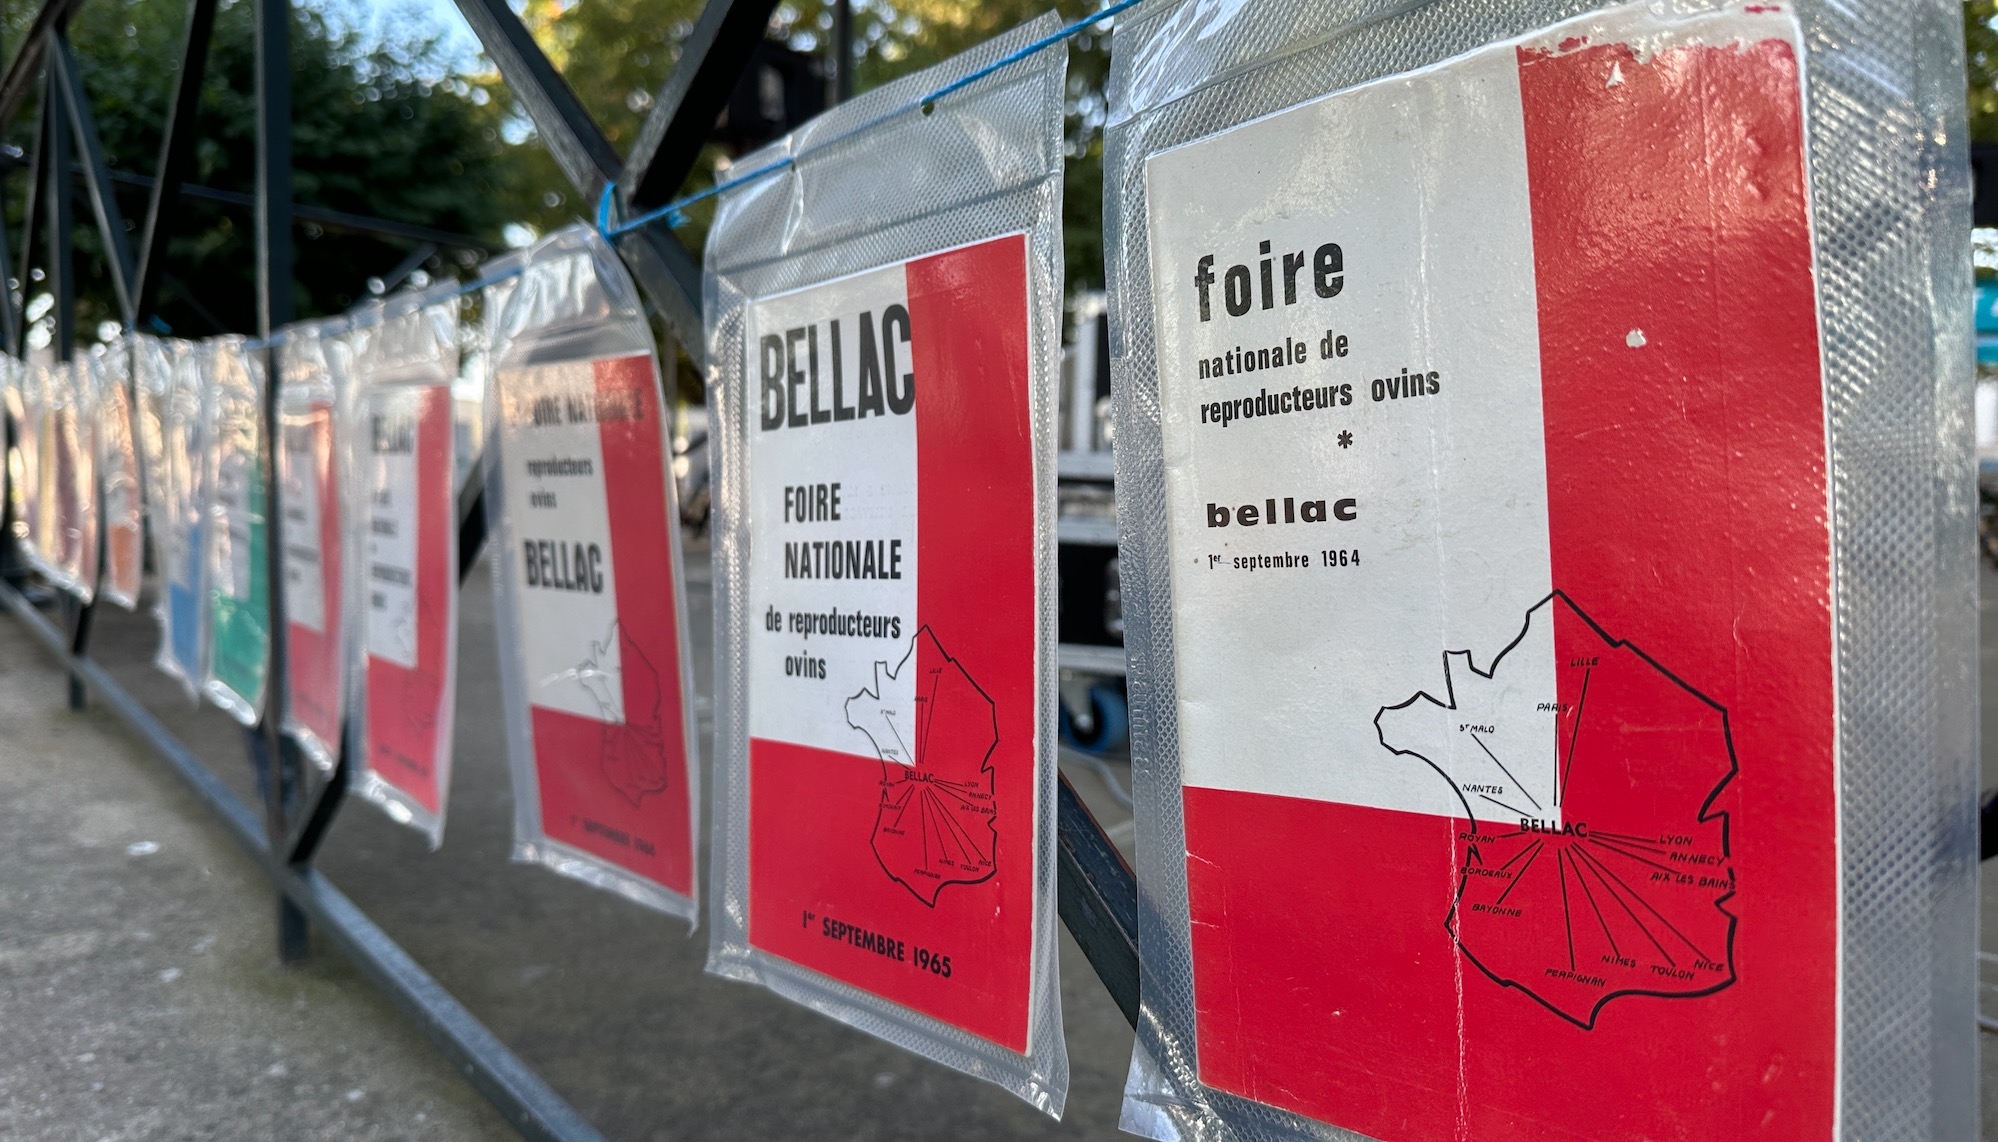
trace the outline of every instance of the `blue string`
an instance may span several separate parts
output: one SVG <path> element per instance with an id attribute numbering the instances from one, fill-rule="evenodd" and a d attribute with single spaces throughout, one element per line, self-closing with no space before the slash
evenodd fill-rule
<path id="1" fill-rule="evenodd" d="M 1138 4 L 1143 0 L 1118 0 L 1099 11 L 1032 42 L 925 95 L 910 104 L 895 109 L 793 155 L 786 156 L 701 191 L 648 211 L 612 226 L 610 222 L 615 184 L 606 184 L 598 203 L 597 226 L 600 235 L 608 242 L 665 217 L 672 228 L 685 224 L 685 210 L 696 204 L 793 167 L 800 158 L 845 141 L 913 110 L 929 115 L 937 102 L 1036 54 L 1060 43 Z"/>

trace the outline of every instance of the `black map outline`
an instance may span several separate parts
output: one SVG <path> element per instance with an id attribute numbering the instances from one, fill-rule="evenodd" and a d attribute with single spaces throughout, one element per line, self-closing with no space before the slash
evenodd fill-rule
<path id="1" fill-rule="evenodd" d="M 973 880 L 946 879 L 936 887 L 935 900 L 925 901 L 918 890 L 889 867 L 876 846 L 883 812 L 890 807 L 885 793 L 887 766 L 913 771 L 917 768 L 913 753 L 908 765 L 881 758 L 879 747 L 875 746 L 877 764 L 883 766 L 883 798 L 877 805 L 877 813 L 869 834 L 868 848 L 884 874 L 927 908 L 935 909 L 945 889 L 955 885 L 971 886 L 984 883 L 996 876 L 999 868 L 998 800 L 996 790 L 996 770 L 990 760 L 1000 744 L 997 704 L 963 665 L 944 648 L 931 625 L 923 624 L 912 636 L 902 660 L 891 670 L 884 659 L 875 662 L 892 679 L 899 678 L 900 670 L 914 664 L 919 641 L 927 634 L 944 662 L 954 667 L 985 703 L 992 722 L 992 741 L 980 761 L 979 772 L 992 774 L 993 796 L 992 814 L 985 826 L 992 831 L 990 851 L 991 869 L 984 875 Z M 860 690 L 847 698 L 841 707 L 866 695 L 879 702 L 881 695 L 870 685 L 863 685 Z M 847 718 L 848 726 L 873 741 L 873 735 Z"/>
<path id="2" fill-rule="evenodd" d="M 1378 709 L 1373 721 L 1380 744 L 1392 754 L 1417 758 L 1437 772 L 1464 806 L 1475 834 L 1479 820 L 1453 777 L 1421 753 L 1389 746 L 1380 723 L 1383 714 L 1408 708 L 1423 699 L 1443 709 L 1456 710 L 1454 684 L 1447 664 L 1450 653 L 1462 653 L 1467 666 L 1482 679 L 1493 680 L 1505 656 L 1520 645 L 1531 629 L 1534 613 L 1558 599 L 1611 649 L 1627 649 L 1673 684 L 1719 714 L 1730 767 L 1701 804 L 1698 824 L 1719 823 L 1721 831 L 1720 852 L 1732 865 L 1731 824 L 1728 812 L 1713 810 L 1714 803 L 1738 774 L 1739 768 L 1728 709 L 1679 677 L 1631 641 L 1615 639 L 1568 595 L 1558 587 L 1528 609 L 1520 633 L 1493 657 L 1488 668 L 1480 671 L 1471 652 L 1445 652 L 1445 679 L 1448 704 L 1421 690 L 1402 702 Z M 1649 996 L 1667 1000 L 1693 1000 L 1713 995 L 1739 981 L 1734 949 L 1740 917 L 1725 906 L 1737 893 L 1733 886 L 1711 902 L 1728 920 L 1725 952 L 1722 960 L 1727 966 L 1727 978 L 1697 991 L 1660 991 L 1643 988 L 1612 990 L 1597 999 L 1586 1020 L 1578 1019 L 1547 1000 L 1526 984 L 1502 977 L 1485 965 L 1452 928 L 1470 878 L 1467 870 L 1472 860 L 1485 864 L 1474 840 L 1467 848 L 1456 892 L 1442 925 L 1454 946 L 1485 976 L 1502 987 L 1520 990 L 1547 1010 L 1585 1031 L 1593 1030 L 1605 1005 L 1624 996 Z M 1564 783 L 1557 767 L 1557 789 Z"/>
<path id="3" fill-rule="evenodd" d="M 667 699 L 663 681 L 645 648 L 627 631 L 620 617 L 614 617 L 603 643 L 591 642 L 595 654 L 574 669 L 580 673 L 594 667 L 615 647 L 619 655 L 617 706 L 617 721 L 611 721 L 612 712 L 581 677 L 575 680 L 599 710 L 599 735 L 594 772 L 618 798 L 634 810 L 641 809 L 645 799 L 668 792 L 672 787 L 671 763 L 664 728 L 663 710 Z M 620 731 L 638 732 L 649 726 L 661 742 L 656 788 L 634 785 L 629 792 L 612 773 L 615 749 Z M 624 690 L 626 649 L 637 658 L 638 664 L 652 679 L 654 690 L 653 702 L 646 722 L 634 722 L 626 705 L 629 697 Z"/>

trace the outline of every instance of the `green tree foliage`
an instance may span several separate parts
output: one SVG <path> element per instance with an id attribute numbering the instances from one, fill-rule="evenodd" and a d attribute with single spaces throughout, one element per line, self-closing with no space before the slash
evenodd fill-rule
<path id="1" fill-rule="evenodd" d="M 1998 21 L 1998 0 L 1968 0 L 1963 8 L 1968 87 L 1970 138 L 1979 142 L 1998 143 L 1998 27 L 1994 27 L 1994 21 Z"/>
<path id="2" fill-rule="evenodd" d="M 314 10 L 299 7 L 291 30 L 295 199 L 300 203 L 426 226 L 468 236 L 491 249 L 501 247 L 501 227 L 522 214 L 525 177 L 517 154 L 502 139 L 503 112 L 483 89 L 448 76 L 431 43 L 363 45 L 351 34 L 335 33 Z M 108 161 L 116 172 L 153 175 L 184 36 L 186 5 L 168 0 L 92 0 L 76 16 L 71 35 Z M 158 312 L 178 334 L 193 336 L 255 328 L 254 216 L 247 207 L 184 197 L 171 216 L 171 243 Z M 249 5 L 225 0 L 218 12 L 196 129 L 195 184 L 245 194 L 254 192 L 255 130 L 253 17 Z M 415 245 L 315 224 L 295 226 L 297 312 L 303 317 L 338 312 L 367 296 L 366 281 L 400 264 Z M 97 322 L 117 316 L 99 239 L 78 187 L 79 335 L 87 337 Z M 126 187 L 119 200 L 136 251 L 146 207 L 146 191 Z M 32 147 L 37 109 L 31 104 L 10 129 L 15 144 Z M 18 245 L 22 179 L 17 175 L 10 196 L 12 239 Z M 471 251 L 445 250 L 430 263 L 433 273 L 474 257 Z M 30 6 L 21 5 L 8 44 L 18 44 Z M 30 279 L 30 298 L 44 287 Z"/>

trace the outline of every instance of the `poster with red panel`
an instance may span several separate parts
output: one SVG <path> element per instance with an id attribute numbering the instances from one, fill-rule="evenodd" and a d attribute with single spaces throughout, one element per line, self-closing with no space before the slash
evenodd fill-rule
<path id="1" fill-rule="evenodd" d="M 336 372 L 337 326 L 325 322 L 291 326 L 279 346 L 279 448 L 276 457 L 283 540 L 284 596 L 287 626 L 287 682 L 283 728 L 318 767 L 328 771 L 338 760 L 346 712 L 348 620 L 342 479 L 346 470 L 336 438 L 341 378 Z"/>
<path id="2" fill-rule="evenodd" d="M 43 458 L 49 528 L 41 569 L 51 583 L 86 603 L 94 599 L 99 577 L 99 510 L 96 462 L 97 456 L 98 410 L 96 391 L 87 357 L 79 356 L 55 364 L 46 379 L 48 403 Z"/>
<path id="3" fill-rule="evenodd" d="M 741 504 L 742 723 L 746 750 L 722 786 L 743 797 L 725 859 L 746 874 L 741 931 L 718 933 L 711 969 L 770 985 L 867 1028 L 908 1027 L 902 1042 L 957 1066 L 970 1045 L 1027 1073 L 1050 1065 L 1042 1039 L 1051 1009 L 1042 888 L 1051 767 L 1044 767 L 1047 536 L 1037 416 L 1051 406 L 1038 382 L 1029 235 L 1013 233 L 746 302 L 742 312 L 743 394 L 738 405 L 742 480 L 724 501 Z"/>
<path id="4" fill-rule="evenodd" d="M 351 469 L 347 509 L 366 525 L 356 546 L 357 573 L 350 588 L 358 631 L 358 674 L 353 683 L 362 796 L 379 803 L 392 818 L 424 832 L 433 848 L 442 843 L 454 736 L 458 579 L 455 438 L 451 385 L 456 378 L 458 295 L 451 285 L 433 291 L 394 298 L 359 318 L 346 439 Z"/>
<path id="5" fill-rule="evenodd" d="M 1056 905 L 1055 419 L 1061 376 L 1065 36 L 1052 12 L 943 62 L 867 92 L 742 162 L 753 172 L 722 197 L 706 246 L 704 292 L 715 472 L 715 895 L 708 970 L 771 990 L 840 1022 L 1011 1092 L 1051 1117 L 1063 1113 L 1069 1076 L 1061 1012 Z"/>
<path id="6" fill-rule="evenodd" d="M 634 286 L 613 254 L 588 230 L 558 232 L 533 249 L 499 316 L 493 375 L 487 392 L 488 504 L 502 635 L 502 664 L 516 796 L 515 859 L 537 863 L 691 920 L 696 902 L 696 764 L 678 518 L 660 376 Z"/>
<path id="7" fill-rule="evenodd" d="M 749 411 L 749 611 L 762 620 L 749 641 L 749 944 L 1024 1054 L 1031 1006 L 1036 805 L 1037 549 L 1027 330 L 1026 238 L 1012 235 L 753 303 L 746 319 L 758 394 Z"/>
<path id="8" fill-rule="evenodd" d="M 92 351 L 87 363 L 98 407 L 96 422 L 96 465 L 101 483 L 101 521 L 104 550 L 100 597 L 128 610 L 136 610 L 144 575 L 144 533 L 141 464 L 135 433 L 134 378 L 130 345 L 122 338 Z"/>
<path id="9" fill-rule="evenodd" d="M 1827 425 L 1804 145 L 1798 22 L 1785 5 L 1753 5 L 1674 19 L 1634 7 L 1321 97 L 1149 156 L 1143 163 L 1164 503 L 1172 707 L 1183 839 L 1184 953 L 1191 967 L 1192 1066 L 1216 1115 L 1241 1098 L 1374 1138 L 1828 1138 L 1838 1119 L 1840 880 Z M 1135 1079 L 1127 1118 L 1164 1137 L 1157 1090 Z"/>

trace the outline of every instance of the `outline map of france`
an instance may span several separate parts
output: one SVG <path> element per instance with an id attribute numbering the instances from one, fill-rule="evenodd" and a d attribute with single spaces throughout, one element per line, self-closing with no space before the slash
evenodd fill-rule
<path id="1" fill-rule="evenodd" d="M 1469 650 L 1444 653 L 1446 690 L 1442 699 L 1421 691 L 1373 719 L 1383 748 L 1432 767 L 1462 801 L 1471 826 L 1455 834 L 1461 874 L 1455 903 L 1444 923 L 1463 954 L 1493 981 L 1522 990 L 1560 1017 L 1590 1030 L 1609 1001 L 1630 994 L 1685 999 L 1713 993 L 1733 983 L 1736 916 L 1726 908 L 1736 889 L 1729 853 L 1728 815 L 1715 807 L 1736 767 L 1726 711 L 1640 651 L 1603 631 L 1560 590 L 1531 608 L 1519 636 L 1480 670 Z M 1558 696 L 1529 693 L 1507 683 L 1506 657 L 1551 622 Z"/>
<path id="2" fill-rule="evenodd" d="M 996 870 L 997 816 L 990 759 L 999 742 L 994 703 L 957 660 L 947 654 L 927 624 L 910 641 L 906 654 L 893 670 L 885 660 L 874 663 L 874 682 L 845 701 L 848 726 L 867 736 L 882 764 L 881 793 L 872 840 L 873 850 L 884 871 L 926 905 L 934 906 L 942 889 L 951 884 L 975 884 L 992 877 Z M 918 669 L 913 710 L 891 709 L 884 704 L 887 683 L 911 669 Z"/>

